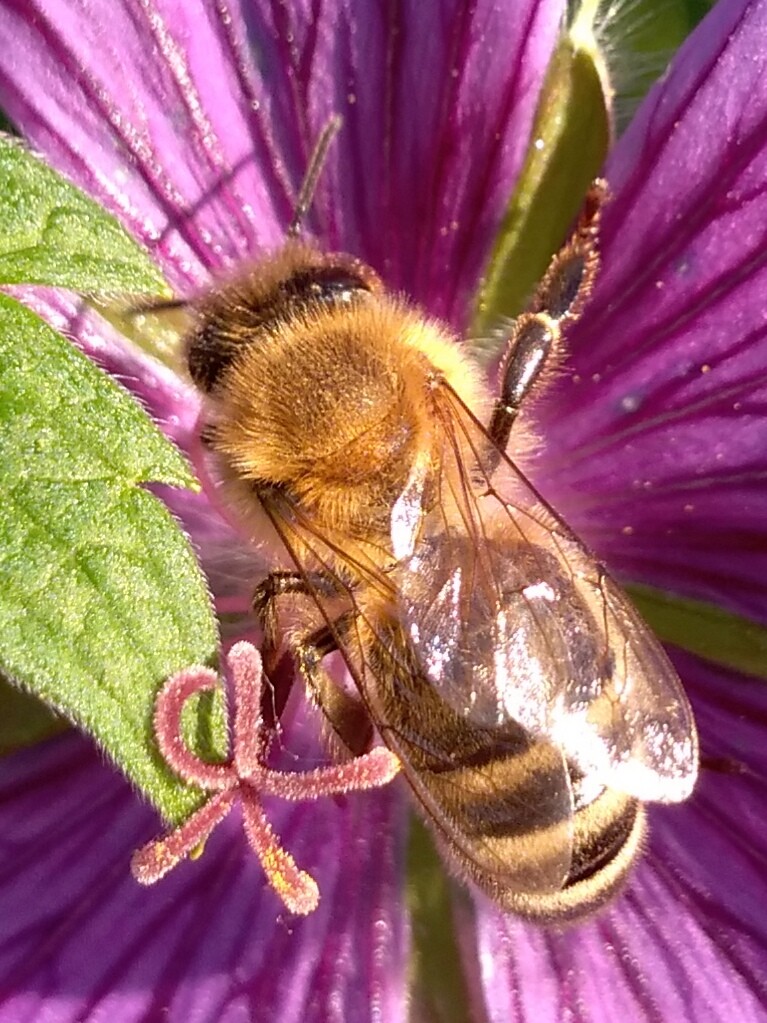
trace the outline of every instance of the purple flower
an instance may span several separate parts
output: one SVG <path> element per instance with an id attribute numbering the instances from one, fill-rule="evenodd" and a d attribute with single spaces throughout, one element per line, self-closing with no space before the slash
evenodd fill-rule
<path id="1" fill-rule="evenodd" d="M 524 158 L 541 80 L 555 42 L 561 12 L 557 0 L 454 0 L 398 6 L 381 2 L 273 3 L 255 0 L 1 0 L 0 5 L 0 104 L 50 162 L 110 207 L 153 252 L 179 293 L 188 293 L 238 261 L 280 242 L 312 142 L 332 109 L 344 113 L 345 127 L 332 150 L 308 225 L 324 245 L 357 254 L 432 313 L 462 329 L 497 227 Z M 767 0 L 722 0 L 686 44 L 610 156 L 606 172 L 614 196 L 604 215 L 603 266 L 593 298 L 571 336 L 567 372 L 540 409 L 541 452 L 535 481 L 571 524 L 621 576 L 701 599 L 764 623 L 767 615 Z M 0 1023 L 23 1020 L 324 1021 L 405 1020 L 412 931 L 403 892 L 407 810 L 400 787 L 305 805 L 264 802 L 287 849 L 320 884 L 320 908 L 304 920 L 286 916 L 232 821 L 213 834 L 204 855 L 149 891 L 139 888 L 129 875 L 129 854 L 157 832 L 156 817 L 82 739 L 70 735 L 4 761 L 0 782 Z M 650 845 L 623 897 L 592 922 L 558 935 L 505 918 L 479 897 L 458 907 L 466 987 L 478 1021 L 761 1020 L 767 1016 L 767 787 L 767 691 L 763 683 L 677 652 L 673 655 L 695 707 L 705 757 L 721 769 L 704 771 L 695 796 L 682 807 L 652 808 Z M 188 446 L 197 406 L 186 385 L 60 294 L 36 299 L 51 321 L 68 327 L 85 350 L 134 389 L 175 441 Z M 199 497 L 168 496 L 197 542 L 217 596 L 245 596 L 253 581 L 234 536 Z M 317 746 L 312 720 L 304 717 L 291 726 L 290 750 L 308 758 Z"/>

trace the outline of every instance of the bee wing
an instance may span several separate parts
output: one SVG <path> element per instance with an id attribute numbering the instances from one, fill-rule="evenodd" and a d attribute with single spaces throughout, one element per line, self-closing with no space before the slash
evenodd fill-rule
<path id="1" fill-rule="evenodd" d="M 561 749 L 550 741 L 540 741 L 510 718 L 497 724 L 470 720 L 452 706 L 419 670 L 398 621 L 369 614 L 348 582 L 334 571 L 331 564 L 346 560 L 355 574 L 364 573 L 368 587 L 391 595 L 391 579 L 334 546 L 332 538 L 314 532 L 310 524 L 294 514 L 284 518 L 276 507 L 265 508 L 334 637 L 371 718 L 384 742 L 400 759 L 405 776 L 448 853 L 459 869 L 485 888 L 540 893 L 558 892 L 564 886 L 572 864 L 574 829 L 574 796 L 570 773 Z M 352 610 L 350 630 L 342 630 L 327 612 L 327 596 L 314 590 L 299 550 L 332 579 Z"/>
<path id="2" fill-rule="evenodd" d="M 482 427 L 446 384 L 441 390 L 441 412 L 446 440 L 440 474 L 441 491 L 436 501 L 428 493 L 428 474 L 416 466 L 392 517 L 392 541 L 400 559 L 395 575 L 402 624 L 422 670 L 440 696 L 472 721 L 495 729 L 512 719 L 533 735 L 556 743 L 572 767 L 593 781 L 647 801 L 679 801 L 690 795 L 697 772 L 697 737 L 692 713 L 678 677 L 661 646 L 604 569 L 544 502 L 515 466 L 493 449 Z"/>
<path id="3" fill-rule="evenodd" d="M 672 802 L 684 800 L 691 794 L 697 777 L 699 757 L 697 735 L 693 714 L 682 685 L 662 646 L 632 606 L 628 598 L 603 569 L 589 577 L 585 573 L 578 581 L 585 605 L 590 606 L 604 641 L 603 674 L 593 685 L 566 685 L 562 708 L 551 734 L 566 751 L 573 750 L 573 761 L 584 771 L 605 779 L 608 785 L 647 801 Z M 571 560 L 578 552 L 570 545 Z"/>

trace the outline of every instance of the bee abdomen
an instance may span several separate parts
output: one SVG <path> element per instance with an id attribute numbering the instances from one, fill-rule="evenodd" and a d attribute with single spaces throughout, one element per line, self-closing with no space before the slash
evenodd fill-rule
<path id="1" fill-rule="evenodd" d="M 613 790 L 605 789 L 593 802 L 577 811 L 575 817 L 575 837 L 572 864 L 566 886 L 572 886 L 596 877 L 600 871 L 607 868 L 622 852 L 630 842 L 640 809 L 637 801 Z"/>
<path id="2" fill-rule="evenodd" d="M 546 893 L 529 893 L 498 885 L 484 890 L 511 911 L 541 924 L 562 924 L 587 918 L 613 899 L 623 886 L 642 845 L 646 829 L 644 808 L 640 802 L 614 790 L 606 789 L 593 803 L 576 811 L 574 819 L 573 854 L 569 873 L 562 890 Z M 481 884 L 481 877 L 474 880 Z"/>
<path id="3" fill-rule="evenodd" d="M 612 789 L 603 789 L 594 799 L 572 811 L 572 798 L 569 787 L 562 788 L 560 751 L 541 741 L 526 746 L 501 743 L 466 753 L 428 775 L 428 789 L 444 806 L 453 805 L 452 841 L 446 850 L 458 867 L 493 899 L 512 911 L 539 922 L 560 923 L 587 916 L 608 901 L 621 886 L 638 851 L 644 832 L 644 810 L 638 801 Z M 550 883 L 560 870 L 561 886 L 557 888 Z"/>
<path id="4" fill-rule="evenodd" d="M 463 866 L 471 877 L 495 898 L 497 890 L 512 885 L 516 889 L 532 892 L 552 888 L 552 877 L 565 884 L 569 864 L 572 803 L 567 778 L 563 777 L 561 753 L 553 746 L 542 742 L 531 742 L 520 732 L 519 736 L 507 736 L 504 741 L 491 742 L 468 753 L 464 747 L 459 755 L 440 765 L 431 764 L 421 775 L 429 794 L 449 814 L 451 846 L 447 850 L 458 865 Z"/>

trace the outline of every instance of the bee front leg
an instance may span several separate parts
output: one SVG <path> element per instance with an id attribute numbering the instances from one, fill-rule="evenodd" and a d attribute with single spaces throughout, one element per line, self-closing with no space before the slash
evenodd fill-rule
<path id="1" fill-rule="evenodd" d="M 523 404 L 532 392 L 552 354 L 561 348 L 562 337 L 568 325 L 578 319 L 591 292 L 599 267 L 598 235 L 601 210 L 607 195 L 605 181 L 597 180 L 591 186 L 574 232 L 567 244 L 554 257 L 528 308 L 515 321 L 508 345 L 508 351 L 501 377 L 501 392 L 493 411 L 488 429 L 489 434 L 499 451 L 506 451 L 513 425 Z"/>
<path id="2" fill-rule="evenodd" d="M 321 664 L 327 655 L 339 649 L 339 643 L 348 632 L 354 620 L 354 614 L 343 614 L 331 627 L 321 627 L 298 644 L 295 651 L 298 668 L 307 687 L 314 696 L 334 734 L 340 741 L 345 751 L 355 756 L 359 756 L 370 748 L 373 732 L 372 724 L 363 702 L 346 692 L 331 678 Z"/>

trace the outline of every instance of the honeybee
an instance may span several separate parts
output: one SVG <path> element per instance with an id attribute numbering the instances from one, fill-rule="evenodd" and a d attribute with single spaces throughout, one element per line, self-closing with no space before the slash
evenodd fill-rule
<path id="1" fill-rule="evenodd" d="M 688 701 L 666 654 L 602 565 L 534 489 L 514 459 L 525 438 L 516 422 L 521 410 L 546 385 L 546 370 L 562 351 L 564 333 L 583 308 L 598 269 L 598 232 L 604 185 L 593 185 L 569 243 L 553 260 L 527 311 L 511 327 L 496 397 L 452 331 L 386 288 L 375 271 L 352 255 L 324 252 L 301 238 L 301 225 L 337 121 L 320 138 L 283 247 L 194 304 L 195 321 L 184 345 L 189 374 L 204 397 L 202 437 L 223 498 L 255 538 L 272 531 L 285 554 L 255 590 L 253 608 L 264 631 L 267 668 L 288 649 L 339 745 L 352 756 L 367 750 L 376 733 L 399 759 L 413 795 L 451 867 L 506 910 L 544 923 L 576 919 L 603 904 L 618 890 L 642 845 L 646 802 L 684 800 L 693 789 L 698 763 L 696 730 Z M 357 691 L 349 692 L 330 678 L 323 661 L 340 650 Z"/>

